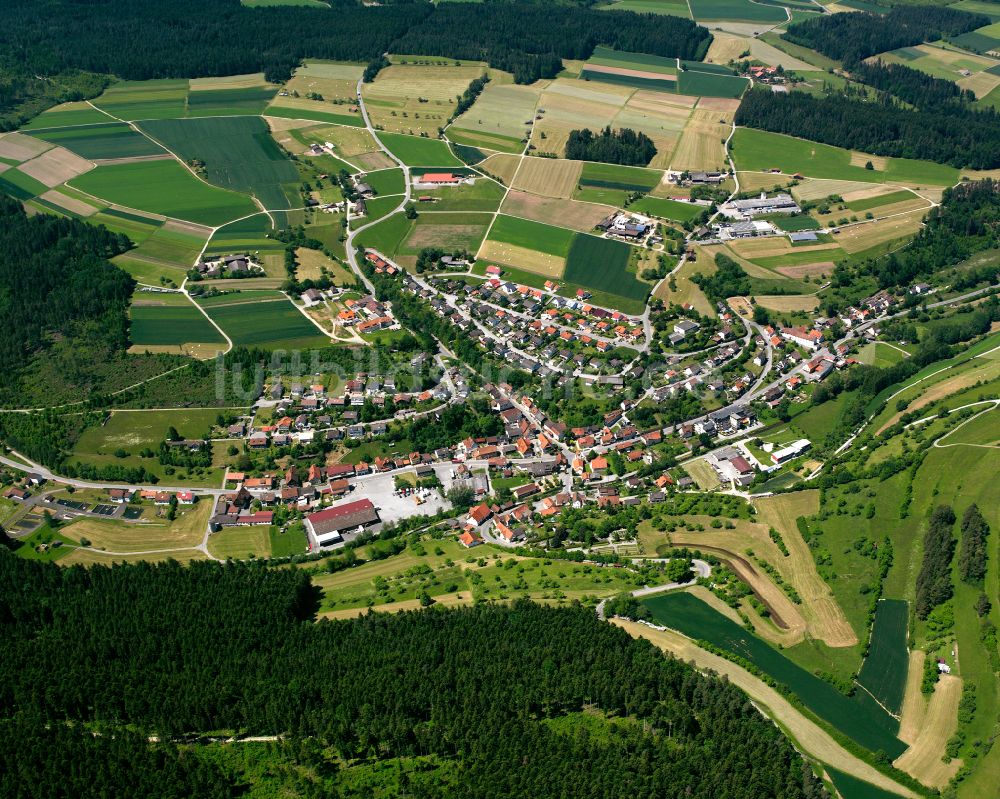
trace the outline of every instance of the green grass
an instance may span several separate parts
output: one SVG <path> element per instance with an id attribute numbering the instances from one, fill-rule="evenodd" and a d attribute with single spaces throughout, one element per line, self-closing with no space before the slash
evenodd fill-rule
<path id="1" fill-rule="evenodd" d="M 297 555 L 305 552 L 307 542 L 304 527 L 300 524 L 293 524 L 284 532 L 273 526 L 269 528 L 271 556 L 277 558 Z"/>
<path id="2" fill-rule="evenodd" d="M 449 140 L 453 142 L 455 152 L 465 163 L 474 164 L 481 162 L 489 154 L 478 151 L 481 149 L 517 154 L 524 150 L 524 142 L 516 137 L 492 132 L 485 132 L 454 127 L 449 127 L 447 133 Z"/>
<path id="3" fill-rule="evenodd" d="M 680 222 L 690 221 L 701 215 L 708 207 L 702 205 L 646 196 L 631 204 L 629 208 L 648 215 Z"/>
<path id="4" fill-rule="evenodd" d="M 750 84 L 747 79 L 729 74 L 717 74 L 701 69 L 689 69 L 680 73 L 678 77 L 678 93 L 685 95 L 725 98 L 739 98 Z"/>
<path id="5" fill-rule="evenodd" d="M 583 166 L 579 184 L 583 188 L 610 189 L 615 190 L 648 192 L 659 184 L 662 176 L 661 172 L 645 168 L 592 162 L 586 162 Z"/>
<path id="6" fill-rule="evenodd" d="M 988 26 L 963 34 L 949 38 L 950 42 L 968 50 L 979 53 L 985 53 L 1000 50 L 1000 23 L 994 23 Z"/>
<path id="7" fill-rule="evenodd" d="M 75 547 L 75 543 L 47 524 L 45 523 L 25 538 L 19 539 L 17 547 L 14 551 L 17 556 L 25 559 L 49 562 L 56 561 L 72 552 Z M 50 545 L 47 549 L 37 552 L 36 547 L 44 544 Z M 61 545 L 56 547 L 51 547 L 52 543 L 58 541 Z"/>
<path id="8" fill-rule="evenodd" d="M 150 121 L 142 123 L 142 129 L 188 163 L 195 159 L 204 163 L 205 179 L 219 187 L 254 195 L 268 210 L 292 207 L 282 186 L 298 184 L 298 171 L 271 136 L 267 124 L 259 117 L 220 117 L 216 118 Z"/>
<path id="9" fill-rule="evenodd" d="M 270 219 L 267 214 L 259 213 L 221 227 L 212 237 L 205 254 L 228 254 L 233 252 L 250 251 L 269 249 L 284 249 L 282 245 L 274 239 L 268 239 L 267 234 L 273 229 Z"/>
<path id="10" fill-rule="evenodd" d="M 575 235 L 572 231 L 541 223 L 503 215 L 498 215 L 489 235 L 490 240 L 502 242 L 562 257 L 568 257 Z"/>
<path id="11" fill-rule="evenodd" d="M 626 74 L 612 73 L 584 68 L 580 73 L 580 80 L 595 81 L 658 91 L 674 93 L 678 92 L 678 81 L 672 75 L 667 75 L 657 78 Z"/>
<path id="12" fill-rule="evenodd" d="M 241 0 L 241 5 L 253 8 L 287 6 L 317 8 L 330 9 L 329 5 L 321 0 Z"/>
<path id="13" fill-rule="evenodd" d="M 93 101 L 94 105 L 112 115 L 125 120 L 179 118 L 185 116 L 188 81 L 183 79 L 163 79 L 137 82 L 124 81 L 114 85 Z"/>
<path id="14" fill-rule="evenodd" d="M 639 301 L 644 301 L 651 288 L 650 284 L 640 281 L 627 269 L 632 251 L 630 246 L 621 242 L 578 233 L 573 239 L 569 252 L 564 277 L 569 282 L 617 296 Z"/>
<path id="15" fill-rule="evenodd" d="M 979 13 L 984 14 L 990 18 L 992 22 L 996 22 L 1000 21 L 1000 5 L 988 0 L 962 0 L 951 5 L 953 9 L 966 11 L 972 13 Z"/>
<path id="16" fill-rule="evenodd" d="M 405 191 L 405 181 L 402 169 L 385 169 L 369 173 L 364 177 L 363 181 L 369 184 L 375 191 L 377 195 L 390 195 L 403 194 Z"/>
<path id="17" fill-rule="evenodd" d="M 690 13 L 686 0 L 612 0 L 611 4 L 598 6 L 599 10 L 615 10 L 630 11 L 642 13 L 660 14 L 690 18 Z"/>
<path id="18" fill-rule="evenodd" d="M 167 345 L 191 343 L 224 343 L 224 339 L 196 307 L 190 304 L 185 306 L 163 306 L 147 305 L 133 306 L 131 310 L 130 340 L 136 345 Z"/>
<path id="19" fill-rule="evenodd" d="M 837 790 L 841 795 L 843 799 L 899 799 L 898 795 L 861 780 L 851 775 L 826 766 L 826 770 L 830 775 Z"/>
<path id="20" fill-rule="evenodd" d="M 99 167 L 73 180 L 72 185 L 76 188 L 113 203 L 150 212 L 209 225 L 216 226 L 258 210 L 249 197 L 202 183 L 176 161 L 152 161 Z"/>
<path id="21" fill-rule="evenodd" d="M 359 246 L 372 248 L 389 257 L 393 257 L 402 242 L 413 228 L 414 220 L 410 220 L 402 212 L 385 218 L 363 232 L 358 237 L 357 241 Z"/>
<path id="22" fill-rule="evenodd" d="M 230 295 L 199 301 L 211 317 L 227 334 L 235 345 L 257 346 L 269 349 L 289 349 L 321 347 L 329 344 L 329 338 L 321 334 L 317 327 L 295 308 L 290 301 L 283 297 L 277 298 L 271 292 L 255 292 L 252 296 L 245 292 L 240 295 Z M 223 304 L 227 300 L 235 304 Z"/>
<path id="23" fill-rule="evenodd" d="M 748 661 L 796 694 L 805 706 L 832 726 L 872 752 L 883 751 L 895 758 L 905 750 L 906 746 L 895 737 L 899 722 L 883 710 L 863 691 L 850 698 L 840 693 L 830 684 L 809 673 L 761 640 L 695 597 L 684 593 L 657 596 L 643 601 L 657 622 L 673 628 L 697 640 L 705 640 Z"/>
<path id="24" fill-rule="evenodd" d="M 48 187 L 39 181 L 15 168 L 11 168 L 0 174 L 0 191 L 22 200 L 38 196 L 48 191 Z"/>
<path id="25" fill-rule="evenodd" d="M 439 211 L 494 211 L 498 209 L 504 196 L 505 190 L 501 185 L 488 178 L 477 178 L 472 185 L 463 184 L 455 187 L 444 187 L 428 190 L 415 191 L 414 197 L 430 196 L 436 198 L 436 202 L 427 206 L 428 210 Z M 418 211 L 424 207 L 417 201 Z"/>
<path id="26" fill-rule="evenodd" d="M 787 174 L 800 173 L 809 177 L 854 180 L 876 183 L 891 181 L 915 182 L 924 185 L 953 185 L 958 179 L 958 170 L 949 166 L 909 159 L 889 158 L 886 171 L 868 170 L 861 166 L 852 166 L 850 152 L 845 149 L 784 135 L 746 128 L 738 128 L 733 139 L 733 156 L 740 171 L 765 171 L 777 167 Z"/>
<path id="27" fill-rule="evenodd" d="M 62 106 L 58 106 L 42 113 L 23 126 L 21 130 L 30 131 L 71 126 L 99 124 L 113 121 L 108 115 L 96 109 L 89 107 L 81 107 L 67 110 Z"/>
<path id="28" fill-rule="evenodd" d="M 648 72 L 657 72 L 668 75 L 674 75 L 678 72 L 676 59 L 641 53 L 619 51 L 603 46 L 597 46 L 588 62 L 594 64 L 635 69 Z"/>
<path id="29" fill-rule="evenodd" d="M 191 91 L 187 98 L 187 116 L 192 117 L 225 116 L 244 114 L 251 115 L 260 115 L 277 92 L 276 86 L 259 86 L 242 88 L 214 89 Z"/>
<path id="30" fill-rule="evenodd" d="M 743 21 L 758 23 L 776 23 L 785 21 L 786 15 L 781 8 L 751 3 L 746 0 L 689 0 L 694 19 L 698 21 L 711 20 Z"/>
<path id="31" fill-rule="evenodd" d="M 388 149 L 407 166 L 416 167 L 459 167 L 463 166 L 462 162 L 455 157 L 449 149 L 447 143 L 441 140 L 400 134 L 378 132 L 377 136 Z"/>
<path id="32" fill-rule="evenodd" d="M 782 230 L 787 232 L 810 231 L 820 229 L 820 225 L 815 219 L 805 214 L 795 216 L 781 215 L 775 215 L 769 219 L 775 226 Z"/>
<path id="33" fill-rule="evenodd" d="M 907 190 L 900 190 L 869 198 L 861 199 L 846 203 L 847 207 L 851 210 L 857 212 L 865 211 L 882 206 L 914 199 L 915 195 L 911 192 Z"/>
<path id="34" fill-rule="evenodd" d="M 65 148 L 85 158 L 92 160 L 109 159 L 166 154 L 162 148 L 124 123 L 109 122 L 101 124 L 62 128 L 35 132 L 33 136 Z"/>
<path id="35" fill-rule="evenodd" d="M 877 606 L 868 653 L 858 677 L 858 682 L 865 688 L 885 707 L 892 712 L 898 714 L 902 707 L 908 667 L 907 632 L 909 607 L 907 602 L 900 600 L 881 600 Z"/>

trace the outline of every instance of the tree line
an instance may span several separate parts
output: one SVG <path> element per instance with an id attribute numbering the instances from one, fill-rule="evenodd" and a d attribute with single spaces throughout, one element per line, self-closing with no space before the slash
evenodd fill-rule
<path id="1" fill-rule="evenodd" d="M 919 619 L 925 619 L 934 608 L 950 599 L 953 594 L 951 574 L 955 545 L 953 530 L 956 519 L 954 512 L 950 506 L 940 505 L 931 513 L 924 536 L 922 565 L 916 581 L 915 611 Z"/>
<path id="2" fill-rule="evenodd" d="M 566 159 L 639 166 L 646 166 L 658 152 L 651 138 L 645 134 L 628 128 L 624 128 L 614 131 L 608 125 L 598 135 L 588 129 L 570 131 L 566 146 Z"/>
<path id="3" fill-rule="evenodd" d="M 109 75 L 131 80 L 220 76 L 263 71 L 269 81 L 286 81 L 304 57 L 368 62 L 365 80 L 372 79 L 384 63 L 382 53 L 393 52 L 487 61 L 490 66 L 512 72 L 520 84 L 555 75 L 562 69 L 561 58 L 587 59 L 596 45 L 698 61 L 706 52 L 712 38 L 706 29 L 680 17 L 661 17 L 653 25 L 647 16 L 625 11 L 604 12 L 591 9 L 513 2 L 431 4 L 416 2 L 364 4 L 355 0 L 329 0 L 330 9 L 291 6 L 247 9 L 237 0 L 164 0 L 140 5 L 130 0 L 104 0 L 99 3 L 80 3 L 73 0 L 9 0 L 0 5 L 0 116 L 9 128 L 58 101 L 97 95 Z M 75 95 L 56 89 L 66 84 L 75 85 Z"/>
<path id="4" fill-rule="evenodd" d="M 351 621 L 313 622 L 318 590 L 303 571 L 245 563 L 145 564 L 67 569 L 22 559 L 0 550 L 0 617 L 4 624 L 0 660 L 6 678 L 0 688 L 0 715 L 8 719 L 20 714 L 55 729 L 70 723 L 96 723 L 106 737 L 126 727 L 142 734 L 166 737 L 222 729 L 261 735 L 289 734 L 328 749 L 342 762 L 392 763 L 401 758 L 428 757 L 454 764 L 452 795 L 478 799 L 563 797 L 571 784 L 576 796 L 606 799 L 648 797 L 826 799 L 826 792 L 788 740 L 735 686 L 703 674 L 615 627 L 597 620 L 592 609 L 576 606 L 549 608 L 526 602 L 390 615 L 372 614 Z M 132 765 L 122 761 L 105 779 L 119 785 L 145 784 L 146 758 Z M 198 779 L 198 773 L 179 774 L 167 754 L 168 776 L 182 786 Z M 585 708 L 602 734 L 591 734 L 579 720 Z"/>
<path id="5" fill-rule="evenodd" d="M 920 110 L 944 110 L 953 111 L 959 106 L 967 105 L 976 99 L 973 91 L 961 88 L 953 81 L 934 77 L 924 72 L 901 64 L 889 63 L 878 60 L 860 62 L 851 69 L 853 77 L 878 90 L 887 93 Z"/>
<path id="6" fill-rule="evenodd" d="M 814 15 L 807 19 L 790 25 L 782 37 L 790 42 L 813 49 L 829 57 L 840 61 L 850 69 L 865 59 L 876 54 L 964 33 L 990 24 L 990 18 L 983 14 L 967 12 L 945 7 L 923 6 L 896 6 L 884 14 L 866 12 Z"/>
<path id="7" fill-rule="evenodd" d="M 922 111 L 906 108 L 885 93 L 873 101 L 862 101 L 838 94 L 820 98 L 803 92 L 775 93 L 768 87 L 756 87 L 745 94 L 736 114 L 736 125 L 795 136 L 839 147 L 858 150 L 884 156 L 928 160 L 960 168 L 989 169 L 1000 166 L 1000 125 L 996 113 L 954 108 Z"/>

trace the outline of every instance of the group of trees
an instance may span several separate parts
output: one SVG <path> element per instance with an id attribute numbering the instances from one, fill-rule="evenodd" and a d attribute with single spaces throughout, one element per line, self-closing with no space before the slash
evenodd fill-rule
<path id="1" fill-rule="evenodd" d="M 953 111 L 958 107 L 972 102 L 976 99 L 973 91 L 961 88 L 953 81 L 933 77 L 925 72 L 903 65 L 875 60 L 861 62 L 852 68 L 852 76 L 879 91 L 887 93 L 920 110 L 944 110 Z"/>
<path id="2" fill-rule="evenodd" d="M 985 578 L 988 557 L 986 543 L 991 529 L 976 504 L 972 504 L 968 507 L 963 515 L 961 523 L 961 550 L 959 558 L 959 571 L 961 579 L 969 583 L 978 584 Z"/>
<path id="3" fill-rule="evenodd" d="M 951 574 L 955 543 L 953 532 L 956 517 L 951 507 L 946 505 L 939 505 L 931 514 L 924 537 L 923 560 L 916 582 L 915 610 L 918 618 L 925 619 L 934 608 L 950 599 L 953 593 Z"/>
<path id="4" fill-rule="evenodd" d="M 825 799 L 826 792 L 788 740 L 732 684 L 699 673 L 579 607 L 550 608 L 522 601 L 510 606 L 488 605 L 313 623 L 318 591 L 304 572 L 294 569 L 272 570 L 251 563 L 131 564 L 113 568 L 68 568 L 25 560 L 0 549 L 0 616 L 5 628 L 0 650 L 0 715 L 34 720 L 16 745 L 5 735 L 14 775 L 22 773 L 23 741 L 53 741 L 52 764 L 64 762 L 59 741 L 80 735 L 64 745 L 87 761 L 72 768 L 75 782 L 105 762 L 117 764 L 101 770 L 102 795 L 228 795 L 221 786 L 201 794 L 198 783 L 216 784 L 219 776 L 195 763 L 180 764 L 167 743 L 150 744 L 147 751 L 122 729 L 161 738 L 228 728 L 254 735 L 292 735 L 310 744 L 329 767 L 309 770 L 336 783 L 340 769 L 360 758 L 390 768 L 417 756 L 452 765 L 449 796 L 559 798 L 573 784 L 581 795 L 610 799 L 646 796 Z M 34 795 L 56 795 L 38 787 L 70 778 L 64 771 L 46 767 L 30 772 Z M 574 720 L 586 707 L 603 734 L 590 735 Z M 164 784 L 143 792 L 153 769 L 165 768 Z M 81 723 L 96 723 L 101 735 L 94 737 Z"/>
<path id="5" fill-rule="evenodd" d="M 989 169 L 1000 166 L 1000 118 L 993 112 L 934 106 L 932 110 L 915 110 L 905 107 L 884 92 L 872 101 L 859 100 L 840 93 L 819 97 L 803 92 L 775 93 L 768 87 L 756 87 L 745 95 L 737 111 L 736 124 L 884 156 L 929 160 L 962 168 Z"/>
<path id="6" fill-rule="evenodd" d="M 813 15 L 808 19 L 792 24 L 782 36 L 790 42 L 813 49 L 831 58 L 841 60 L 849 69 L 872 55 L 967 32 L 989 24 L 991 20 L 985 15 L 929 5 L 894 7 L 885 14 L 865 12 Z"/>
<path id="7" fill-rule="evenodd" d="M 657 152 L 653 142 L 646 134 L 625 128 L 614 131 L 608 125 L 598 135 L 588 129 L 570 131 L 566 147 L 566 158 L 574 160 L 592 161 L 637 166 L 644 166 L 650 162 Z"/>
<path id="8" fill-rule="evenodd" d="M 694 274 L 691 279 L 705 294 L 712 302 L 719 302 L 734 296 L 748 296 L 751 292 L 751 286 L 749 277 L 740 265 L 734 260 L 723 253 L 718 253 L 715 257 L 716 271 L 710 275 L 706 275 L 700 272 Z"/>

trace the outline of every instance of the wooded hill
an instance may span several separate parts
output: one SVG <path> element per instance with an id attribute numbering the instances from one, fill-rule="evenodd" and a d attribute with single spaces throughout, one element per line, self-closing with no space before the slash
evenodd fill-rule
<path id="1" fill-rule="evenodd" d="M 355 620 L 313 623 L 317 591 L 301 570 L 271 570 L 254 563 L 141 564 L 69 569 L 21 559 L 0 548 L 0 668 L 6 676 L 0 688 L 0 716 L 33 719 L 37 746 L 44 745 L 39 726 L 97 721 L 106 736 L 124 724 L 141 733 L 166 735 L 232 728 L 254 734 L 294 734 L 346 765 L 361 757 L 371 764 L 422 756 L 451 764 L 449 790 L 422 795 L 540 799 L 567 795 L 604 799 L 649 797 L 822 799 L 827 794 L 783 734 L 735 687 L 666 657 L 653 646 L 597 619 L 591 609 L 542 607 L 531 603 L 367 616 Z M 147 757 L 105 776 L 114 790 L 102 795 L 123 795 L 146 780 Z M 197 774 L 179 774 L 167 756 L 173 781 L 190 782 Z M 318 773 L 336 781 L 338 766 L 332 763 Z M 34 779 L 62 779 L 48 770 Z"/>
<path id="2" fill-rule="evenodd" d="M 670 16 L 658 17 L 654 25 L 642 14 L 523 2 L 447 3 L 399 2 L 365 6 L 355 0 L 330 0 L 330 9 L 301 7 L 246 8 L 237 0 L 161 0 L 155 3 L 137 3 L 132 0 L 105 0 L 99 3 L 81 3 L 70 0 L 8 0 L 0 5 L 0 77 L 0 116 L 10 128 L 24 115 L 10 113 L 29 98 L 24 97 L 33 75 L 54 76 L 82 70 L 136 80 L 156 78 L 218 76 L 263 71 L 269 80 L 285 80 L 304 57 L 368 62 L 387 52 L 486 60 L 491 66 L 512 72 L 519 83 L 552 76 L 562 69 L 561 59 L 588 59 L 596 45 L 690 60 L 700 60 L 711 42 L 710 33 L 690 20 Z M 4 83 L 17 84 L 18 91 L 3 91 Z"/>

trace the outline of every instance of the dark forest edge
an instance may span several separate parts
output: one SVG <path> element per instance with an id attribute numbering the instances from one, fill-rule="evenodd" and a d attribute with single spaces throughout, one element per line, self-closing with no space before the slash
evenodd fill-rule
<path id="1" fill-rule="evenodd" d="M 735 799 L 772 795 L 798 799 L 821 799 L 828 794 L 783 734 L 736 688 L 664 655 L 650 644 L 597 620 L 592 610 L 576 605 L 556 609 L 530 603 L 366 616 L 350 621 L 314 622 L 316 590 L 305 573 L 248 563 L 138 564 L 108 569 L 65 568 L 18 559 L 0 548 L 0 615 L 6 627 L 0 662 L 9 678 L 0 689 L 0 739 L 10 768 L 0 769 L 0 790 L 6 796 L 24 796 L 17 779 L 21 764 L 38 762 L 44 749 L 61 752 L 53 761 L 78 763 L 71 771 L 38 765 L 32 784 L 54 780 L 102 780 L 111 793 L 154 779 L 148 772 L 163 768 L 170 790 L 156 795 L 231 796 L 242 792 L 247 774 L 210 746 L 144 745 L 143 735 L 180 741 L 205 730 L 290 738 L 289 744 L 271 746 L 271 759 L 287 764 L 288 777 L 308 796 L 331 795 L 357 767 L 400 767 L 422 761 L 436 774 L 433 784 L 409 787 L 417 796 L 562 797 L 567 784 L 589 785 L 586 795 L 608 797 L 687 795 L 707 799 L 723 791 Z M 134 598 L 121 607 L 118 597 Z"/>

